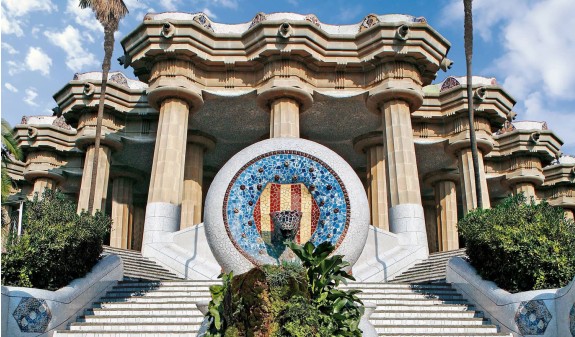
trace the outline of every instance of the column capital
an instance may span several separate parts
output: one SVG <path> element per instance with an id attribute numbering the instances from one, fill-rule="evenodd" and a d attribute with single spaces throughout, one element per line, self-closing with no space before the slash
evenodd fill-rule
<path id="1" fill-rule="evenodd" d="M 126 165 L 113 165 L 110 169 L 110 179 L 113 180 L 120 178 L 123 178 L 131 180 L 135 182 L 142 182 L 147 174 L 144 172 L 131 167 Z"/>
<path id="2" fill-rule="evenodd" d="M 216 138 L 206 133 L 196 130 L 188 130 L 187 137 L 187 144 L 195 144 L 203 147 L 205 151 L 209 151 L 213 150 L 216 144 Z"/>
<path id="3" fill-rule="evenodd" d="M 355 151 L 359 153 L 366 153 L 367 149 L 368 149 L 374 146 L 384 146 L 384 139 L 382 131 L 374 131 L 355 137 L 353 140 L 353 146 Z"/>
<path id="4" fill-rule="evenodd" d="M 444 169 L 426 174 L 423 178 L 424 183 L 434 187 L 438 183 L 444 181 L 450 181 L 455 183 L 459 183 L 460 177 L 456 169 Z"/>
<path id="5" fill-rule="evenodd" d="M 159 111 L 163 100 L 170 98 L 177 98 L 185 101 L 188 106 L 190 115 L 196 112 L 202 107 L 204 103 L 201 90 L 192 86 L 187 87 L 176 85 L 171 85 L 167 86 L 157 86 L 149 89 L 147 93 L 148 99 L 148 103 L 155 109 Z"/>
<path id="6" fill-rule="evenodd" d="M 385 86 L 379 86 L 369 91 L 366 103 L 368 110 L 376 114 L 380 114 L 382 105 L 386 102 L 394 100 L 399 100 L 407 102 L 410 108 L 410 113 L 420 108 L 423 103 L 423 94 L 420 87 L 411 81 L 403 80 L 397 80 L 395 81 L 390 81 L 386 82 Z"/>
<path id="7" fill-rule="evenodd" d="M 65 181 L 65 177 L 59 172 L 50 171 L 32 170 L 26 170 L 23 175 L 24 179 L 29 182 L 33 183 L 36 179 L 43 178 L 49 179 L 53 180 L 56 184 L 60 184 L 64 182 Z"/>
<path id="8" fill-rule="evenodd" d="M 304 88 L 299 81 L 290 80 L 286 81 L 276 81 L 271 85 L 257 90 L 257 104 L 259 108 L 267 112 L 271 112 L 271 104 L 274 100 L 284 98 L 294 99 L 299 105 L 299 112 L 301 113 L 309 109 L 313 103 L 313 98 L 309 91 Z"/>
<path id="9" fill-rule="evenodd" d="M 461 139 L 452 139 L 450 138 L 445 148 L 447 153 L 455 155 L 459 152 L 464 149 L 471 149 L 471 141 L 469 138 Z M 489 153 L 493 150 L 494 146 L 492 142 L 486 139 L 478 138 L 476 140 L 478 150 L 482 152 L 484 155 Z"/>

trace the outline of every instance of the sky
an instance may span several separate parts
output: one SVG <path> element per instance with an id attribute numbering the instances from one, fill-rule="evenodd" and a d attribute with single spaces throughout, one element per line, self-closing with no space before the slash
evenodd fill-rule
<path id="1" fill-rule="evenodd" d="M 549 127 L 564 141 L 563 152 L 575 155 L 575 59 L 575 0 L 474 0 L 474 50 L 473 67 L 474 75 L 496 78 L 499 84 L 518 101 L 514 109 L 518 115 L 517 120 L 547 121 Z M 73 78 L 74 73 L 101 70 L 103 30 L 89 9 L 78 9 L 78 0 L 0 0 L 2 12 L 1 25 L 1 116 L 13 125 L 18 124 L 24 115 L 50 115 L 56 104 L 51 96 Z M 358 23 L 369 14 L 407 14 L 425 17 L 430 25 L 451 42 L 452 46 L 448 56 L 456 64 L 446 73 L 439 71 L 436 83 L 450 76 L 465 76 L 465 58 L 463 46 L 463 0 L 367 0 L 363 1 L 335 0 L 326 1 L 310 0 L 124 0 L 130 12 L 120 25 L 113 57 L 112 71 L 123 71 L 129 78 L 134 78 L 131 68 L 124 69 L 115 60 L 123 54 L 119 41 L 138 26 L 147 12 L 157 13 L 166 11 L 203 12 L 213 21 L 223 23 L 249 22 L 257 13 L 290 12 L 316 15 L 320 21 L 329 24 L 347 24 Z"/>

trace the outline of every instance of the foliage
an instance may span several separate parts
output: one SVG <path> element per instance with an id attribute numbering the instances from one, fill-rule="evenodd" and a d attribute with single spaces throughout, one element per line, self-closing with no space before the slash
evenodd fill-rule
<path id="1" fill-rule="evenodd" d="M 363 314 L 363 305 L 356 295 L 359 291 L 343 291 L 336 288 L 341 283 L 354 279 L 343 269 L 350 265 L 339 255 L 328 257 L 335 249 L 330 243 L 323 243 L 316 248 L 309 242 L 302 247 L 292 243 L 288 246 L 299 258 L 301 262 L 284 262 L 280 265 L 268 265 L 253 269 L 244 274 L 233 277 L 231 274 L 223 275 L 223 285 L 210 288 L 212 295 L 208 315 L 210 326 L 206 336 L 211 337 L 263 336 L 282 337 L 304 337 L 361 336 L 362 332 L 358 327 L 360 319 Z"/>
<path id="2" fill-rule="evenodd" d="M 16 141 L 14 137 L 12 128 L 6 120 L 2 119 L 1 122 L 1 164 L 2 168 L 1 177 L 1 196 L 3 200 L 9 195 L 11 187 L 13 183 L 11 179 L 8 175 L 6 169 L 6 165 L 11 162 L 13 158 L 17 160 L 22 160 L 22 152 Z"/>
<path id="3" fill-rule="evenodd" d="M 67 199 L 63 193 L 46 189 L 40 199 L 37 195 L 32 200 L 25 203 L 23 222 L 25 226 L 22 236 L 7 246 L 7 251 L 2 258 L 2 283 L 6 285 L 30 287 L 51 290 L 57 290 L 89 272 L 99 259 L 102 249 L 103 239 L 107 234 L 111 225 L 111 219 L 99 211 L 93 216 L 86 213 L 76 214 L 76 204 Z"/>
<path id="4" fill-rule="evenodd" d="M 545 200 L 537 204 L 533 200 L 526 204 L 526 197 L 522 195 L 507 198 L 495 208 L 487 210 L 477 210 L 469 213 L 459 224 L 459 231 L 466 242 L 469 260 L 483 278 L 493 281 L 500 287 L 513 292 L 562 287 L 575 277 L 575 223 L 565 218 L 561 208 L 550 206 Z"/>

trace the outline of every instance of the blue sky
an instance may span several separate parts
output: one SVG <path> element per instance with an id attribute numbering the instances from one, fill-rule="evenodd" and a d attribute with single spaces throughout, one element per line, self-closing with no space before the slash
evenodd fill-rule
<path id="1" fill-rule="evenodd" d="M 518 102 L 514 109 L 518 114 L 518 120 L 544 120 L 565 143 L 563 152 L 575 155 L 575 49 L 575 0 L 474 0 L 475 28 L 474 73 L 478 75 L 495 78 Z M 47 115 L 55 105 L 52 95 L 69 81 L 76 72 L 99 71 L 101 66 L 103 31 L 89 10 L 82 10 L 77 7 L 78 0 L 2 0 L 1 41 L 1 115 L 13 125 L 18 123 L 23 115 Z M 321 22 L 332 24 L 358 23 L 369 13 L 383 14 L 400 13 L 426 17 L 427 22 L 451 42 L 452 47 L 448 57 L 456 62 L 448 73 L 439 72 L 437 82 L 448 76 L 465 76 L 465 61 L 463 47 L 463 13 L 462 0 L 387 0 L 355 1 L 336 0 L 326 1 L 300 0 L 277 1 L 263 0 L 124 0 L 131 12 L 120 24 L 113 60 L 123 54 L 119 41 L 136 27 L 147 12 L 179 11 L 184 12 L 205 12 L 213 21 L 225 23 L 249 22 L 258 12 L 295 12 L 303 14 L 315 13 Z M 125 71 L 114 61 L 112 70 Z M 133 79 L 132 71 L 128 69 L 124 72 Z"/>

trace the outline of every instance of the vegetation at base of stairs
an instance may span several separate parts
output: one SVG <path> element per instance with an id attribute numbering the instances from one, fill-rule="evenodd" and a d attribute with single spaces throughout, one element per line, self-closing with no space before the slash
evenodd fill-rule
<path id="1" fill-rule="evenodd" d="M 327 242 L 320 244 L 317 248 L 309 241 L 302 247 L 293 243 L 289 244 L 290 249 L 297 255 L 301 262 L 283 262 L 279 265 L 267 265 L 255 268 L 242 275 L 222 274 L 223 284 L 210 287 L 212 299 L 208 307 L 209 330 L 205 336 L 214 337 L 306 337 L 310 336 L 319 337 L 360 337 L 363 333 L 358 327 L 364 308 L 362 303 L 357 296 L 358 290 L 345 291 L 337 289 L 338 285 L 354 278 L 343 269 L 350 265 L 343 261 L 343 256 L 339 255 L 329 256 L 336 248 Z"/>
<path id="2" fill-rule="evenodd" d="M 562 208 L 550 206 L 545 200 L 537 204 L 532 200 L 528 203 L 525 196 L 521 194 L 506 199 L 494 208 L 485 210 L 479 209 L 471 212 L 458 223 L 459 230 L 466 243 L 466 251 L 471 263 L 483 278 L 495 282 L 498 286 L 511 292 L 515 292 L 563 287 L 575 277 L 575 223 L 571 219 L 566 219 Z"/>
<path id="3" fill-rule="evenodd" d="M 12 286 L 31 287 L 49 290 L 56 290 L 69 284 L 72 280 L 85 276 L 99 260 L 104 238 L 108 233 L 111 225 L 111 219 L 101 212 L 91 215 L 86 212 L 76 214 L 76 204 L 68 199 L 62 192 L 46 189 L 40 199 L 37 194 L 33 199 L 25 203 L 23 224 L 25 225 L 22 237 L 12 239 L 8 245 L 6 253 L 2 257 L 2 284 Z"/>

